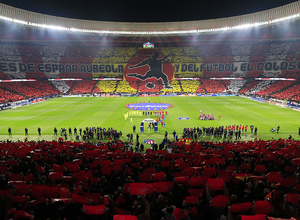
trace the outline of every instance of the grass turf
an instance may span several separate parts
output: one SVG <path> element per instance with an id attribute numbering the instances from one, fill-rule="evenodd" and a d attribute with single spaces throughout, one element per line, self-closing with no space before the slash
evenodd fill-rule
<path id="1" fill-rule="evenodd" d="M 145 133 L 140 134 L 140 141 L 147 139 L 153 139 L 158 143 L 163 139 L 165 131 L 169 133 L 168 138 L 173 140 L 172 133 L 175 129 L 180 139 L 184 127 L 211 127 L 243 124 L 249 126 L 252 124 L 258 128 L 258 133 L 256 136 L 250 133 L 250 127 L 247 133 L 242 133 L 242 140 L 251 140 L 255 138 L 266 140 L 270 139 L 287 138 L 290 134 L 295 139 L 300 139 L 298 133 L 300 125 L 300 113 L 289 108 L 284 108 L 266 103 L 257 102 L 246 98 L 238 97 L 193 97 L 89 97 L 66 97 L 50 99 L 43 102 L 0 112 L 0 140 L 24 140 L 25 136 L 24 128 L 27 127 L 29 131 L 28 140 L 57 140 L 57 137 L 53 136 L 53 129 L 69 128 L 101 127 L 111 127 L 123 132 L 122 140 L 126 140 L 126 134 L 131 133 L 133 125 L 136 125 L 138 134 L 141 121 L 147 116 L 133 116 L 133 122 L 124 119 L 124 113 L 131 111 L 124 106 L 128 103 L 137 102 L 152 102 L 157 101 L 172 103 L 173 107 L 167 110 L 169 114 L 165 119 L 166 127 L 159 127 L 157 134 L 145 128 Z M 216 120 L 205 121 L 199 120 L 199 115 L 201 108 L 205 114 L 212 113 L 216 118 Z M 199 137 L 198 140 L 224 141 L 224 139 L 209 137 Z M 270 132 L 271 128 L 275 128 L 280 125 L 280 132 Z M 12 128 L 12 136 L 8 136 L 8 127 Z M 40 126 L 43 135 L 39 136 L 37 130 Z M 189 120 L 179 120 L 178 117 L 189 117 Z M 74 141 L 76 136 L 69 136 L 68 140 Z M 221 120 L 217 120 L 220 113 L 221 115 Z"/>

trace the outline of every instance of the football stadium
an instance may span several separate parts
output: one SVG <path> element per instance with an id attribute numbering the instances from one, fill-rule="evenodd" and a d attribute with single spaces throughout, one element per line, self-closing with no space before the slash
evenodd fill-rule
<path id="1" fill-rule="evenodd" d="M 20 9 L 0 3 L 0 202 L 0 219 L 71 219 L 155 220 L 208 219 L 244 220 L 269 219 L 300 219 L 300 82 L 300 0 L 280 7 L 233 17 L 192 21 L 147 23 L 95 21 L 53 16 Z"/>

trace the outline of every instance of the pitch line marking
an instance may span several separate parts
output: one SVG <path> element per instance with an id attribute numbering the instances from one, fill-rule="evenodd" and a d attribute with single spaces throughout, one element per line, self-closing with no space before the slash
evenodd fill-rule
<path id="1" fill-rule="evenodd" d="M 225 103 L 226 108 L 227 107 L 232 107 L 229 105 L 232 105 L 236 107 L 234 108 L 238 108 L 246 110 L 254 113 L 260 115 L 264 117 L 266 117 L 266 116 L 256 112 L 250 110 L 239 106 L 237 106 L 233 104 Z M 227 106 L 228 105 L 230 106 Z"/>
<path id="2" fill-rule="evenodd" d="M 73 102 L 72 102 L 58 107 L 53 109 L 51 109 L 45 112 L 38 114 L 34 116 L 32 116 L 26 119 L 32 119 L 33 118 L 44 114 L 58 109 L 66 106 L 71 105 L 73 106 L 73 103 L 80 101 L 78 100 Z"/>

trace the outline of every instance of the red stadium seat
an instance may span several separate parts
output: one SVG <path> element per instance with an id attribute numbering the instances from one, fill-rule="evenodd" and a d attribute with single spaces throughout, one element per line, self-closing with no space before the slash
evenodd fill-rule
<path id="1" fill-rule="evenodd" d="M 152 179 L 152 175 L 149 173 L 143 173 L 145 174 L 140 174 L 139 177 L 139 181 L 142 182 L 150 182 Z"/>
<path id="2" fill-rule="evenodd" d="M 22 178 L 21 174 L 10 174 L 9 177 L 10 180 L 13 181 L 21 181 L 22 179 Z"/>
<path id="3" fill-rule="evenodd" d="M 105 205 L 93 205 L 95 206 L 87 205 L 83 204 L 83 208 L 82 209 L 85 214 L 99 215 L 103 215 L 104 214 L 106 209 Z"/>
<path id="4" fill-rule="evenodd" d="M 12 214 L 13 214 L 14 218 L 14 219 L 18 220 L 19 219 L 32 219 L 33 217 L 33 216 L 26 212 L 22 210 L 12 210 L 14 211 L 9 210 L 8 212 Z"/>
<path id="5" fill-rule="evenodd" d="M 130 215 L 114 215 L 113 218 L 113 220 L 138 220 L 136 216 Z"/>
<path id="6" fill-rule="evenodd" d="M 43 198 L 45 196 L 46 190 L 49 187 L 45 185 L 32 185 L 32 198 L 37 199 Z"/>
<path id="7" fill-rule="evenodd" d="M 203 186 L 203 177 L 199 176 L 200 177 L 190 177 L 189 182 L 189 186 L 194 187 L 198 187 Z"/>
<path id="8" fill-rule="evenodd" d="M 82 159 L 74 159 L 73 162 L 75 164 L 79 164 L 77 165 L 81 166 L 83 162 L 82 163 Z"/>
<path id="9" fill-rule="evenodd" d="M 91 200 L 93 203 L 99 203 L 100 201 L 101 193 L 86 193 L 88 192 L 84 193 L 84 196 Z"/>
<path id="10" fill-rule="evenodd" d="M 70 199 L 68 198 L 52 198 L 50 201 L 51 203 L 60 202 L 66 203 L 70 201 Z"/>
<path id="11" fill-rule="evenodd" d="M 92 200 L 84 196 L 80 196 L 80 195 L 73 194 L 72 197 L 73 202 L 76 203 L 85 204 L 89 204 L 93 201 Z"/>
<path id="12" fill-rule="evenodd" d="M 194 176 L 196 172 L 197 171 L 193 168 L 191 167 L 187 167 L 189 168 L 184 169 L 184 174 L 186 174 L 188 176 Z"/>
<path id="13" fill-rule="evenodd" d="M 295 167 L 293 166 L 286 166 L 285 169 L 285 173 L 288 174 L 293 174 L 295 171 Z"/>
<path id="14" fill-rule="evenodd" d="M 245 171 L 246 170 L 251 170 L 251 164 L 249 163 L 244 163 L 241 165 L 241 169 Z"/>
<path id="15" fill-rule="evenodd" d="M 256 201 L 255 205 L 254 206 L 255 214 L 268 214 L 272 212 L 273 208 L 271 203 L 267 201 Z"/>
<path id="16" fill-rule="evenodd" d="M 102 169 L 102 174 L 108 176 L 110 176 L 112 171 L 112 168 L 111 167 L 107 167 L 106 166 L 102 167 L 101 171 Z"/>
<path id="17" fill-rule="evenodd" d="M 296 186 L 298 183 L 298 179 L 296 178 L 282 178 L 281 181 L 280 185 L 290 187 L 296 187 Z"/>
<path id="18" fill-rule="evenodd" d="M 45 172 L 45 171 L 44 167 L 37 165 L 36 168 L 37 172 L 42 173 L 40 172 Z"/>
<path id="19" fill-rule="evenodd" d="M 214 167 L 210 167 L 208 168 L 204 168 L 203 171 L 203 175 L 205 176 L 212 177 L 216 175 L 216 169 Z"/>
<path id="20" fill-rule="evenodd" d="M 68 171 L 73 172 L 77 172 L 79 170 L 79 166 L 80 165 L 71 163 L 67 163 L 64 165 Z"/>
<path id="21" fill-rule="evenodd" d="M 145 169 L 145 173 L 149 173 L 152 174 L 156 172 L 156 170 L 152 167 L 148 167 L 150 168 Z"/>
<path id="22" fill-rule="evenodd" d="M 120 206 L 126 204 L 126 200 L 123 195 L 119 195 L 115 203 L 118 208 Z"/>
<path id="23" fill-rule="evenodd" d="M 141 168 L 141 164 L 137 163 L 132 163 L 131 166 L 133 168 L 140 169 Z"/>
<path id="24" fill-rule="evenodd" d="M 120 172 L 122 171 L 122 165 L 116 165 L 114 164 L 112 168 L 113 171 Z"/>
<path id="25" fill-rule="evenodd" d="M 62 165 L 53 164 L 52 167 L 54 172 L 64 172 L 65 171 L 65 167 Z"/>
<path id="26" fill-rule="evenodd" d="M 15 185 L 16 193 L 18 195 L 30 195 L 31 193 L 31 185 Z"/>
<path id="27" fill-rule="evenodd" d="M 235 172 L 237 170 L 237 166 L 231 165 L 230 165 L 226 167 L 226 170 Z"/>
<path id="28" fill-rule="evenodd" d="M 63 172 L 50 172 L 48 178 L 52 180 L 62 180 L 63 178 Z"/>
<path id="29" fill-rule="evenodd" d="M 170 167 L 170 161 L 161 161 L 161 167 Z"/>
<path id="30" fill-rule="evenodd" d="M 148 184 L 146 183 L 130 183 L 130 191 L 129 191 L 131 195 L 146 195 L 147 193 Z"/>
<path id="31" fill-rule="evenodd" d="M 212 207 L 220 208 L 224 208 L 227 207 L 230 201 L 230 198 L 226 196 L 220 195 L 218 195 L 214 197 L 211 204 Z"/>
<path id="32" fill-rule="evenodd" d="M 292 162 L 294 166 L 300 166 L 300 158 L 295 158 L 290 161 Z"/>
<path id="33" fill-rule="evenodd" d="M 242 215 L 242 216 L 241 220 L 266 220 L 267 216 L 266 214 L 258 214 L 256 215 Z"/>
<path id="34" fill-rule="evenodd" d="M 231 212 L 243 212 L 248 210 L 252 208 L 252 203 L 250 202 L 244 202 L 246 203 L 232 204 L 231 207 Z"/>
<path id="35" fill-rule="evenodd" d="M 166 173 L 164 172 L 160 172 L 152 174 L 152 181 L 156 182 L 160 182 L 164 181 L 166 177 Z"/>
<path id="36" fill-rule="evenodd" d="M 0 197 L 7 198 L 5 197 L 10 197 L 11 193 L 12 194 L 11 190 L 0 190 Z"/>
<path id="37" fill-rule="evenodd" d="M 30 200 L 30 197 L 28 196 L 23 195 L 21 196 L 11 196 L 11 201 L 14 202 L 20 203 L 24 203 Z"/>
<path id="38" fill-rule="evenodd" d="M 256 165 L 255 168 L 255 172 L 258 173 L 265 173 L 266 172 L 266 168 L 265 165 Z"/>
<path id="39" fill-rule="evenodd" d="M 189 178 L 187 177 L 175 177 L 174 181 L 175 179 L 175 182 L 186 184 L 188 184 Z"/>
<path id="40" fill-rule="evenodd" d="M 222 170 L 219 172 L 218 178 L 222 179 L 224 182 L 229 183 L 231 181 L 232 171 L 228 171 Z"/>
<path id="41" fill-rule="evenodd" d="M 285 195 L 284 198 L 286 202 L 298 204 L 299 205 L 298 201 L 299 201 L 300 198 L 298 194 L 290 193 L 289 193 Z"/>
<path id="42" fill-rule="evenodd" d="M 116 215 L 129 215 L 132 213 L 130 211 L 116 207 L 114 207 L 114 211 Z"/>
<path id="43" fill-rule="evenodd" d="M 216 190 L 223 190 L 224 185 L 224 181 L 222 179 L 218 178 L 213 178 L 215 179 L 208 179 L 207 181 L 209 189 L 213 191 Z"/>
<path id="44" fill-rule="evenodd" d="M 177 208 L 176 207 L 173 213 L 173 215 L 175 219 L 176 220 L 186 219 L 186 215 L 183 209 Z"/>
<path id="45" fill-rule="evenodd" d="M 50 198 L 59 198 L 60 196 L 60 188 L 58 186 L 55 186 L 51 187 L 45 188 L 45 197 Z"/>
<path id="46" fill-rule="evenodd" d="M 281 175 L 278 173 L 270 173 L 266 175 L 267 179 L 268 182 L 271 183 L 280 183 L 281 181 Z"/>
<path id="47" fill-rule="evenodd" d="M 188 193 L 192 196 L 194 196 L 198 198 L 202 198 L 204 190 L 205 189 L 188 189 Z"/>
<path id="48" fill-rule="evenodd" d="M 24 176 L 24 181 L 26 182 L 30 182 L 34 181 L 34 176 L 31 172 L 31 174 L 27 175 Z"/>
<path id="49" fill-rule="evenodd" d="M 60 188 L 60 198 L 72 198 L 72 194 L 73 195 L 68 189 L 64 188 Z"/>
<path id="50" fill-rule="evenodd" d="M 198 202 L 198 197 L 194 196 L 189 196 L 185 198 L 185 203 L 188 204 L 197 204 Z"/>
<path id="51" fill-rule="evenodd" d="M 172 184 L 173 186 L 173 182 L 155 182 L 151 184 L 153 189 L 153 191 L 154 189 L 156 193 L 162 193 L 171 191 L 173 187 Z M 171 183 L 172 185 L 169 184 Z"/>
<path id="52" fill-rule="evenodd" d="M 0 166 L 0 174 L 6 174 L 6 173 L 8 169 L 8 167 L 6 166 Z"/>

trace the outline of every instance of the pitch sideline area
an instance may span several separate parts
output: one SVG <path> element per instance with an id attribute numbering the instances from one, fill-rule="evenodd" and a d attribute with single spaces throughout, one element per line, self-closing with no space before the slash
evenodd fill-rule
<path id="1" fill-rule="evenodd" d="M 136 131 L 140 136 L 140 141 L 151 138 L 159 143 L 164 137 L 165 131 L 167 131 L 169 140 L 173 140 L 172 132 L 176 131 L 180 139 L 184 128 L 205 127 L 214 127 L 234 125 L 252 125 L 258 129 L 257 135 L 252 134 L 249 128 L 247 132 L 242 132 L 242 140 L 252 140 L 256 138 L 267 140 L 269 139 L 288 138 L 290 134 L 294 139 L 299 140 L 300 113 L 289 108 L 282 108 L 278 106 L 265 103 L 256 102 L 242 97 L 198 97 L 193 97 L 84 97 L 74 97 L 50 99 L 38 104 L 20 107 L 16 109 L 5 110 L 0 112 L 0 140 L 24 140 L 25 136 L 24 128 L 28 128 L 28 140 L 57 140 L 60 134 L 54 137 L 53 130 L 55 126 L 59 130 L 62 128 L 72 128 L 99 127 L 106 128 L 111 127 L 123 133 L 122 139 L 127 140 L 126 134 L 133 133 L 133 125 L 137 127 Z M 124 119 L 124 114 L 131 110 L 125 107 L 127 103 L 146 103 L 148 102 L 164 102 L 172 104 L 173 108 L 167 109 L 168 114 L 165 118 L 165 127 L 158 125 L 158 134 L 146 127 L 144 133 L 139 133 L 140 123 L 147 117 L 155 119 L 158 116 L 139 114 L 129 116 L 127 120 Z M 199 119 L 200 109 L 206 114 L 213 114 L 217 120 L 204 121 Z M 198 139 L 217 141 L 223 141 L 223 138 L 200 136 Z M 275 132 L 270 132 L 271 128 L 276 128 L 280 126 L 279 133 Z M 68 140 L 75 141 L 75 135 L 68 136 Z M 9 126 L 12 130 L 12 135 L 8 136 L 8 130 Z M 41 136 L 38 135 L 37 127 L 41 128 Z M 135 141 L 136 135 L 133 136 Z"/>

